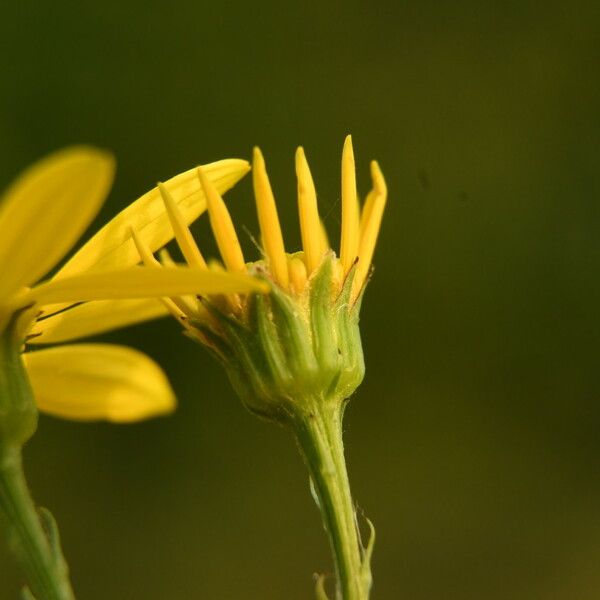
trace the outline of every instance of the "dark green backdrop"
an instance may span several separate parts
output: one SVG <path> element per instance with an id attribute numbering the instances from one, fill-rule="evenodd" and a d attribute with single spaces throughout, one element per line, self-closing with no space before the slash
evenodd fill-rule
<path id="1" fill-rule="evenodd" d="M 363 191 L 370 158 L 379 158 L 389 183 L 390 199 L 362 319 L 368 373 L 347 414 L 348 458 L 356 499 L 377 527 L 373 599 L 448 600 L 594 600 L 600 597 L 600 241 L 600 82 L 600 12 L 597 2 L 302 2 L 40 2 L 9 0 L 0 7 L 0 178 L 3 185 L 21 168 L 49 150 L 79 141 L 111 148 L 119 160 L 118 179 L 97 226 L 155 183 L 195 164 L 231 156 L 248 157 L 254 143 L 264 150 L 291 246 L 298 244 L 293 157 L 295 146 L 303 143 L 312 165 L 328 227 L 338 228 L 339 160 L 344 134 L 353 133 Z M 179 396 L 180 408 L 173 417 L 128 427 L 75 424 L 44 418 L 26 453 L 28 474 L 37 499 L 57 515 L 80 600 L 249 599 L 301 600 L 313 597 L 311 573 L 331 569 L 328 551 L 301 462 L 287 433 L 245 414 L 222 372 L 201 349 L 182 337 L 172 320 L 104 337 L 142 348 L 164 365 Z M 248 179 L 227 196 L 250 256 L 253 247 L 242 228 L 257 231 Z M 16 599 L 19 580 L 4 548 L 0 554 L 0 599 Z M 209 239 L 205 222 L 194 228 L 201 240 Z"/>

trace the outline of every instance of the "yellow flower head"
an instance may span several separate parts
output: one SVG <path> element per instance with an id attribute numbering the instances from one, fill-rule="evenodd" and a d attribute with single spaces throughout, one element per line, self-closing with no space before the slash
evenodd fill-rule
<path id="1" fill-rule="evenodd" d="M 72 314 L 68 335 L 59 340 L 46 336 L 45 342 L 76 338 L 162 315 L 166 311 L 154 297 L 164 294 L 246 291 L 261 285 L 249 277 L 197 274 L 188 269 L 177 268 L 160 272 L 135 266 L 139 257 L 129 235 L 130 227 L 135 226 L 145 243 L 156 250 L 171 239 L 172 231 L 157 189 L 150 191 L 125 210 L 99 232 L 50 280 L 37 284 L 68 252 L 96 215 L 110 188 L 114 173 L 114 160 L 110 154 L 92 147 L 80 146 L 56 152 L 27 169 L 6 191 L 0 203 L 0 339 L 12 337 L 15 344 L 42 337 L 44 320 L 34 323 L 35 316 Z M 24 357 L 39 408 L 55 415 L 82 420 L 99 419 L 130 421 L 171 411 L 175 404 L 173 392 L 160 368 L 146 356 L 132 349 L 103 344 L 65 346 L 27 353 Z M 204 194 L 192 171 L 166 182 L 187 218 L 196 218 L 205 208 Z M 225 160 L 205 166 L 213 184 L 224 193 L 250 169 L 245 160 Z"/>
<path id="2" fill-rule="evenodd" d="M 232 220 L 220 194 L 205 168 L 198 168 L 197 174 L 206 198 L 210 221 L 223 263 L 206 261 L 188 229 L 188 219 L 179 209 L 167 186 L 158 185 L 180 249 L 189 267 L 208 273 L 250 274 L 271 284 L 271 294 L 263 298 L 251 294 L 203 295 L 178 295 L 163 299 L 164 306 L 182 323 L 187 335 L 210 348 L 225 365 L 236 388 L 249 408 L 263 415 L 280 420 L 294 410 L 286 399 L 305 395 L 326 394 L 346 397 L 360 384 L 364 370 L 358 325 L 359 302 L 367 280 L 388 192 L 377 162 L 371 162 L 372 187 L 361 209 L 357 193 L 353 147 L 348 135 L 343 148 L 341 172 L 342 224 L 339 259 L 331 249 L 318 212 L 316 191 L 303 148 L 296 152 L 296 172 L 298 183 L 298 202 L 303 250 L 292 254 L 286 252 L 275 201 L 261 151 L 255 147 L 253 159 L 253 183 L 261 234 L 263 259 L 246 264 Z M 158 261 L 134 227 L 131 234 L 144 264 L 157 269 L 172 268 L 174 263 L 164 249 Z"/>

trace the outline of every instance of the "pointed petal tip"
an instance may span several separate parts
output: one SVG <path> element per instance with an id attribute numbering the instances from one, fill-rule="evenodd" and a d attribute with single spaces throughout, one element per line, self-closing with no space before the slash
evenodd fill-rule
<path id="1" fill-rule="evenodd" d="M 343 157 L 347 157 L 351 159 L 352 160 L 354 160 L 354 155 L 352 137 L 349 133 L 345 138 L 343 146 Z"/>
<path id="2" fill-rule="evenodd" d="M 295 164 L 296 172 L 297 176 L 304 175 L 308 171 L 310 171 L 308 163 L 304 149 L 302 146 L 299 146 L 296 151 L 295 158 Z"/>
<path id="3" fill-rule="evenodd" d="M 255 177 L 259 172 L 262 174 L 266 175 L 266 167 L 264 157 L 259 147 L 255 146 L 253 149 L 253 158 L 252 163 L 253 173 Z"/>
<path id="4" fill-rule="evenodd" d="M 254 146 L 253 149 L 253 161 L 255 162 L 260 160 L 264 160 L 264 158 L 262 152 L 259 147 L 260 146 Z"/>
<path id="5" fill-rule="evenodd" d="M 373 183 L 378 193 L 387 194 L 387 185 L 385 179 L 381 170 L 379 164 L 376 160 L 371 160 L 371 174 L 373 181 Z"/>
<path id="6" fill-rule="evenodd" d="M 242 177 L 252 170 L 252 166 L 251 165 L 248 161 L 244 160 L 240 160 L 241 163 L 244 163 L 240 165 L 240 170 L 241 174 L 240 178 Z"/>
<path id="7" fill-rule="evenodd" d="M 199 179 L 203 186 L 208 182 L 208 178 L 205 172 L 205 170 L 203 166 L 199 165 L 196 169 Z"/>
<path id="8" fill-rule="evenodd" d="M 98 147 L 88 144 L 76 144 L 56 151 L 48 156 L 48 159 L 53 161 L 57 159 L 69 159 L 90 160 L 101 161 L 110 166 L 113 166 L 117 163 L 113 153 L 107 149 Z"/>
<path id="9" fill-rule="evenodd" d="M 219 165 L 219 169 L 220 168 L 228 167 L 226 168 L 231 169 L 238 171 L 238 180 L 240 179 L 252 169 L 251 165 L 249 161 L 245 159 L 232 158 L 230 159 L 224 159 L 216 163 L 212 163 L 201 165 L 199 165 L 195 168 L 202 168 L 205 172 L 209 171 L 208 167 Z"/>
<path id="10" fill-rule="evenodd" d="M 172 196 L 167 187 L 162 182 L 158 182 L 156 187 L 158 189 L 164 204 L 167 206 L 168 211 L 169 207 L 175 204 Z"/>
<path id="11" fill-rule="evenodd" d="M 212 191 L 212 186 L 210 181 L 203 167 L 198 165 L 197 170 L 197 175 L 206 198 L 207 206 L 210 209 L 212 197 L 210 192 Z"/>

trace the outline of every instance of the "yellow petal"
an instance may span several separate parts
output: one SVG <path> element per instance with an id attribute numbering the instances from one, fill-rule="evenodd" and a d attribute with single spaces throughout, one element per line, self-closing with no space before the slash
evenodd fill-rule
<path id="1" fill-rule="evenodd" d="M 182 296 L 169 299 L 164 297 L 160 299 L 168 310 L 180 321 L 182 315 L 190 315 L 195 314 L 199 305 L 198 299 L 194 296 Z M 164 266 L 154 256 L 150 250 L 138 236 L 135 230 L 131 229 L 131 234 L 144 266 L 161 269 Z M 205 264 L 198 267 L 202 269 L 207 269 Z M 173 310 L 174 306 L 176 309 L 175 313 Z"/>
<path id="2" fill-rule="evenodd" d="M 307 278 L 307 271 L 305 263 L 302 259 L 296 256 L 291 256 L 289 259 L 289 273 L 292 290 L 298 294 L 301 294 L 305 289 Z"/>
<path id="3" fill-rule="evenodd" d="M 198 176 L 207 198 L 207 204 L 211 226 L 215 238 L 221 255 L 226 266 L 230 270 L 236 272 L 245 272 L 246 270 L 244 258 L 238 238 L 231 217 L 219 192 L 211 182 L 203 167 L 197 169 Z"/>
<path id="4" fill-rule="evenodd" d="M 342 222 L 340 252 L 340 258 L 345 274 L 349 271 L 355 260 L 358 252 L 359 234 L 359 210 L 356 184 L 355 163 L 351 137 L 349 134 L 345 140 L 342 157 Z"/>
<path id="5" fill-rule="evenodd" d="M 253 184 L 259 222 L 265 253 L 268 258 L 271 272 L 274 278 L 284 289 L 288 286 L 289 278 L 287 261 L 281 229 L 274 197 L 267 173 L 263 156 L 259 148 L 255 146 L 253 158 Z"/>
<path id="6" fill-rule="evenodd" d="M 54 153 L 31 166 L 9 187 L 0 205 L 0 298 L 6 298 L 23 286 L 30 285 L 50 270 L 70 249 L 96 215 L 109 190 L 114 174 L 114 160 L 108 153 L 89 147 L 81 146 L 68 148 Z"/>
<path id="7" fill-rule="evenodd" d="M 159 190 L 155 187 L 122 211 L 89 240 L 64 266 L 54 278 L 63 278 L 87 270 L 105 270 L 135 265 L 139 262 L 140 258 L 130 234 L 130 228 L 134 229 L 153 253 L 173 238 L 173 230 Z M 190 223 L 206 210 L 206 198 L 197 177 L 197 169 L 193 168 L 172 178 L 164 183 L 184 218 L 186 223 Z M 250 169 L 247 161 L 235 159 L 227 159 L 203 166 L 204 173 L 220 193 L 224 193 L 236 184 Z"/>
<path id="8" fill-rule="evenodd" d="M 172 412 L 176 404 L 174 394 L 165 375 L 157 364 L 143 353 L 126 347 L 102 344 L 76 344 L 56 347 L 24 354 L 24 359 L 30 378 L 35 398 L 40 410 L 54 416 L 81 421 L 106 420 L 114 422 L 132 422 Z"/>
<path id="9" fill-rule="evenodd" d="M 162 302 L 153 298 L 148 299 L 120 300 L 109 300 L 89 302 L 79 305 L 36 322 L 29 332 L 28 344 L 40 344 L 57 343 L 99 334 L 119 328 L 158 318 L 170 314 Z"/>
<path id="10" fill-rule="evenodd" d="M 374 203 L 376 198 L 378 194 L 373 188 L 367 195 L 364 205 L 362 209 L 360 217 L 359 240 L 363 238 L 367 223 L 369 222 Z M 359 245 L 360 247 L 360 240 Z"/>
<path id="11" fill-rule="evenodd" d="M 353 284 L 353 289 L 352 298 L 356 299 L 368 275 L 381 225 L 383 215 L 387 199 L 387 187 L 382 173 L 377 162 L 372 160 L 371 169 L 374 185 L 375 194 L 373 197 L 365 223 L 363 233 L 360 240 L 360 244 L 358 252 L 359 262 L 358 260 L 357 271 Z"/>
<path id="12" fill-rule="evenodd" d="M 207 268 L 206 263 L 193 237 L 184 217 L 170 194 L 164 185 L 159 182 L 158 187 L 166 209 L 177 243 L 188 265 L 196 267 Z M 137 242 L 136 247 L 140 248 Z"/>
<path id="13" fill-rule="evenodd" d="M 295 156 L 298 196 L 298 206 L 302 241 L 307 270 L 309 276 L 319 265 L 322 258 L 323 245 L 320 220 L 318 211 L 316 191 L 307 160 L 303 148 L 299 146 Z"/>
<path id="14" fill-rule="evenodd" d="M 96 300 L 170 297 L 188 294 L 226 294 L 234 292 L 268 292 L 269 288 L 264 282 L 245 274 L 219 273 L 203 269 L 187 267 L 131 267 L 126 269 L 97 273 L 93 272 L 62 279 L 49 281 L 30 290 L 15 301 L 15 308 L 23 307 L 35 303 L 42 305 Z"/>

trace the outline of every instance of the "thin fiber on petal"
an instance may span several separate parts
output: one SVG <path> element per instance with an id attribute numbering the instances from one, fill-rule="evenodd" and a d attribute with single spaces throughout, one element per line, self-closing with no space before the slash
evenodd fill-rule
<path id="1" fill-rule="evenodd" d="M 103 300 L 84 303 L 36 322 L 29 332 L 28 344 L 46 344 L 63 342 L 107 332 L 119 328 L 124 327 L 162 317 L 170 313 L 162 302 L 153 298 L 129 300 Z"/>
<path id="2" fill-rule="evenodd" d="M 8 188 L 0 204 L 0 299 L 6 298 L 23 286 L 31 285 L 50 270 L 72 247 L 96 215 L 110 188 L 114 174 L 114 160 L 110 154 L 92 147 L 78 146 L 68 148 L 54 153 L 31 166 Z"/>
<path id="3" fill-rule="evenodd" d="M 153 252 L 165 245 L 173 238 L 173 230 L 159 190 L 156 186 L 123 210 L 88 241 L 64 266 L 57 274 L 55 278 L 63 278 L 87 270 L 104 270 L 136 265 L 140 258 L 129 232 L 132 227 L 148 247 Z M 177 205 L 187 224 L 191 223 L 206 210 L 206 199 L 197 176 L 197 169 L 193 168 L 170 179 L 163 184 Z M 205 165 L 203 169 L 207 177 L 221 194 L 233 187 L 250 169 L 247 161 L 236 159 L 227 159 Z"/>
<path id="4" fill-rule="evenodd" d="M 157 364 L 143 353 L 126 347 L 102 344 L 79 344 L 63 346 L 27 353 L 24 358 L 38 407 L 44 412 L 63 418 L 83 421 L 106 420 L 114 422 L 132 422 L 172 412 L 176 404 L 174 394 L 165 375 Z"/>

